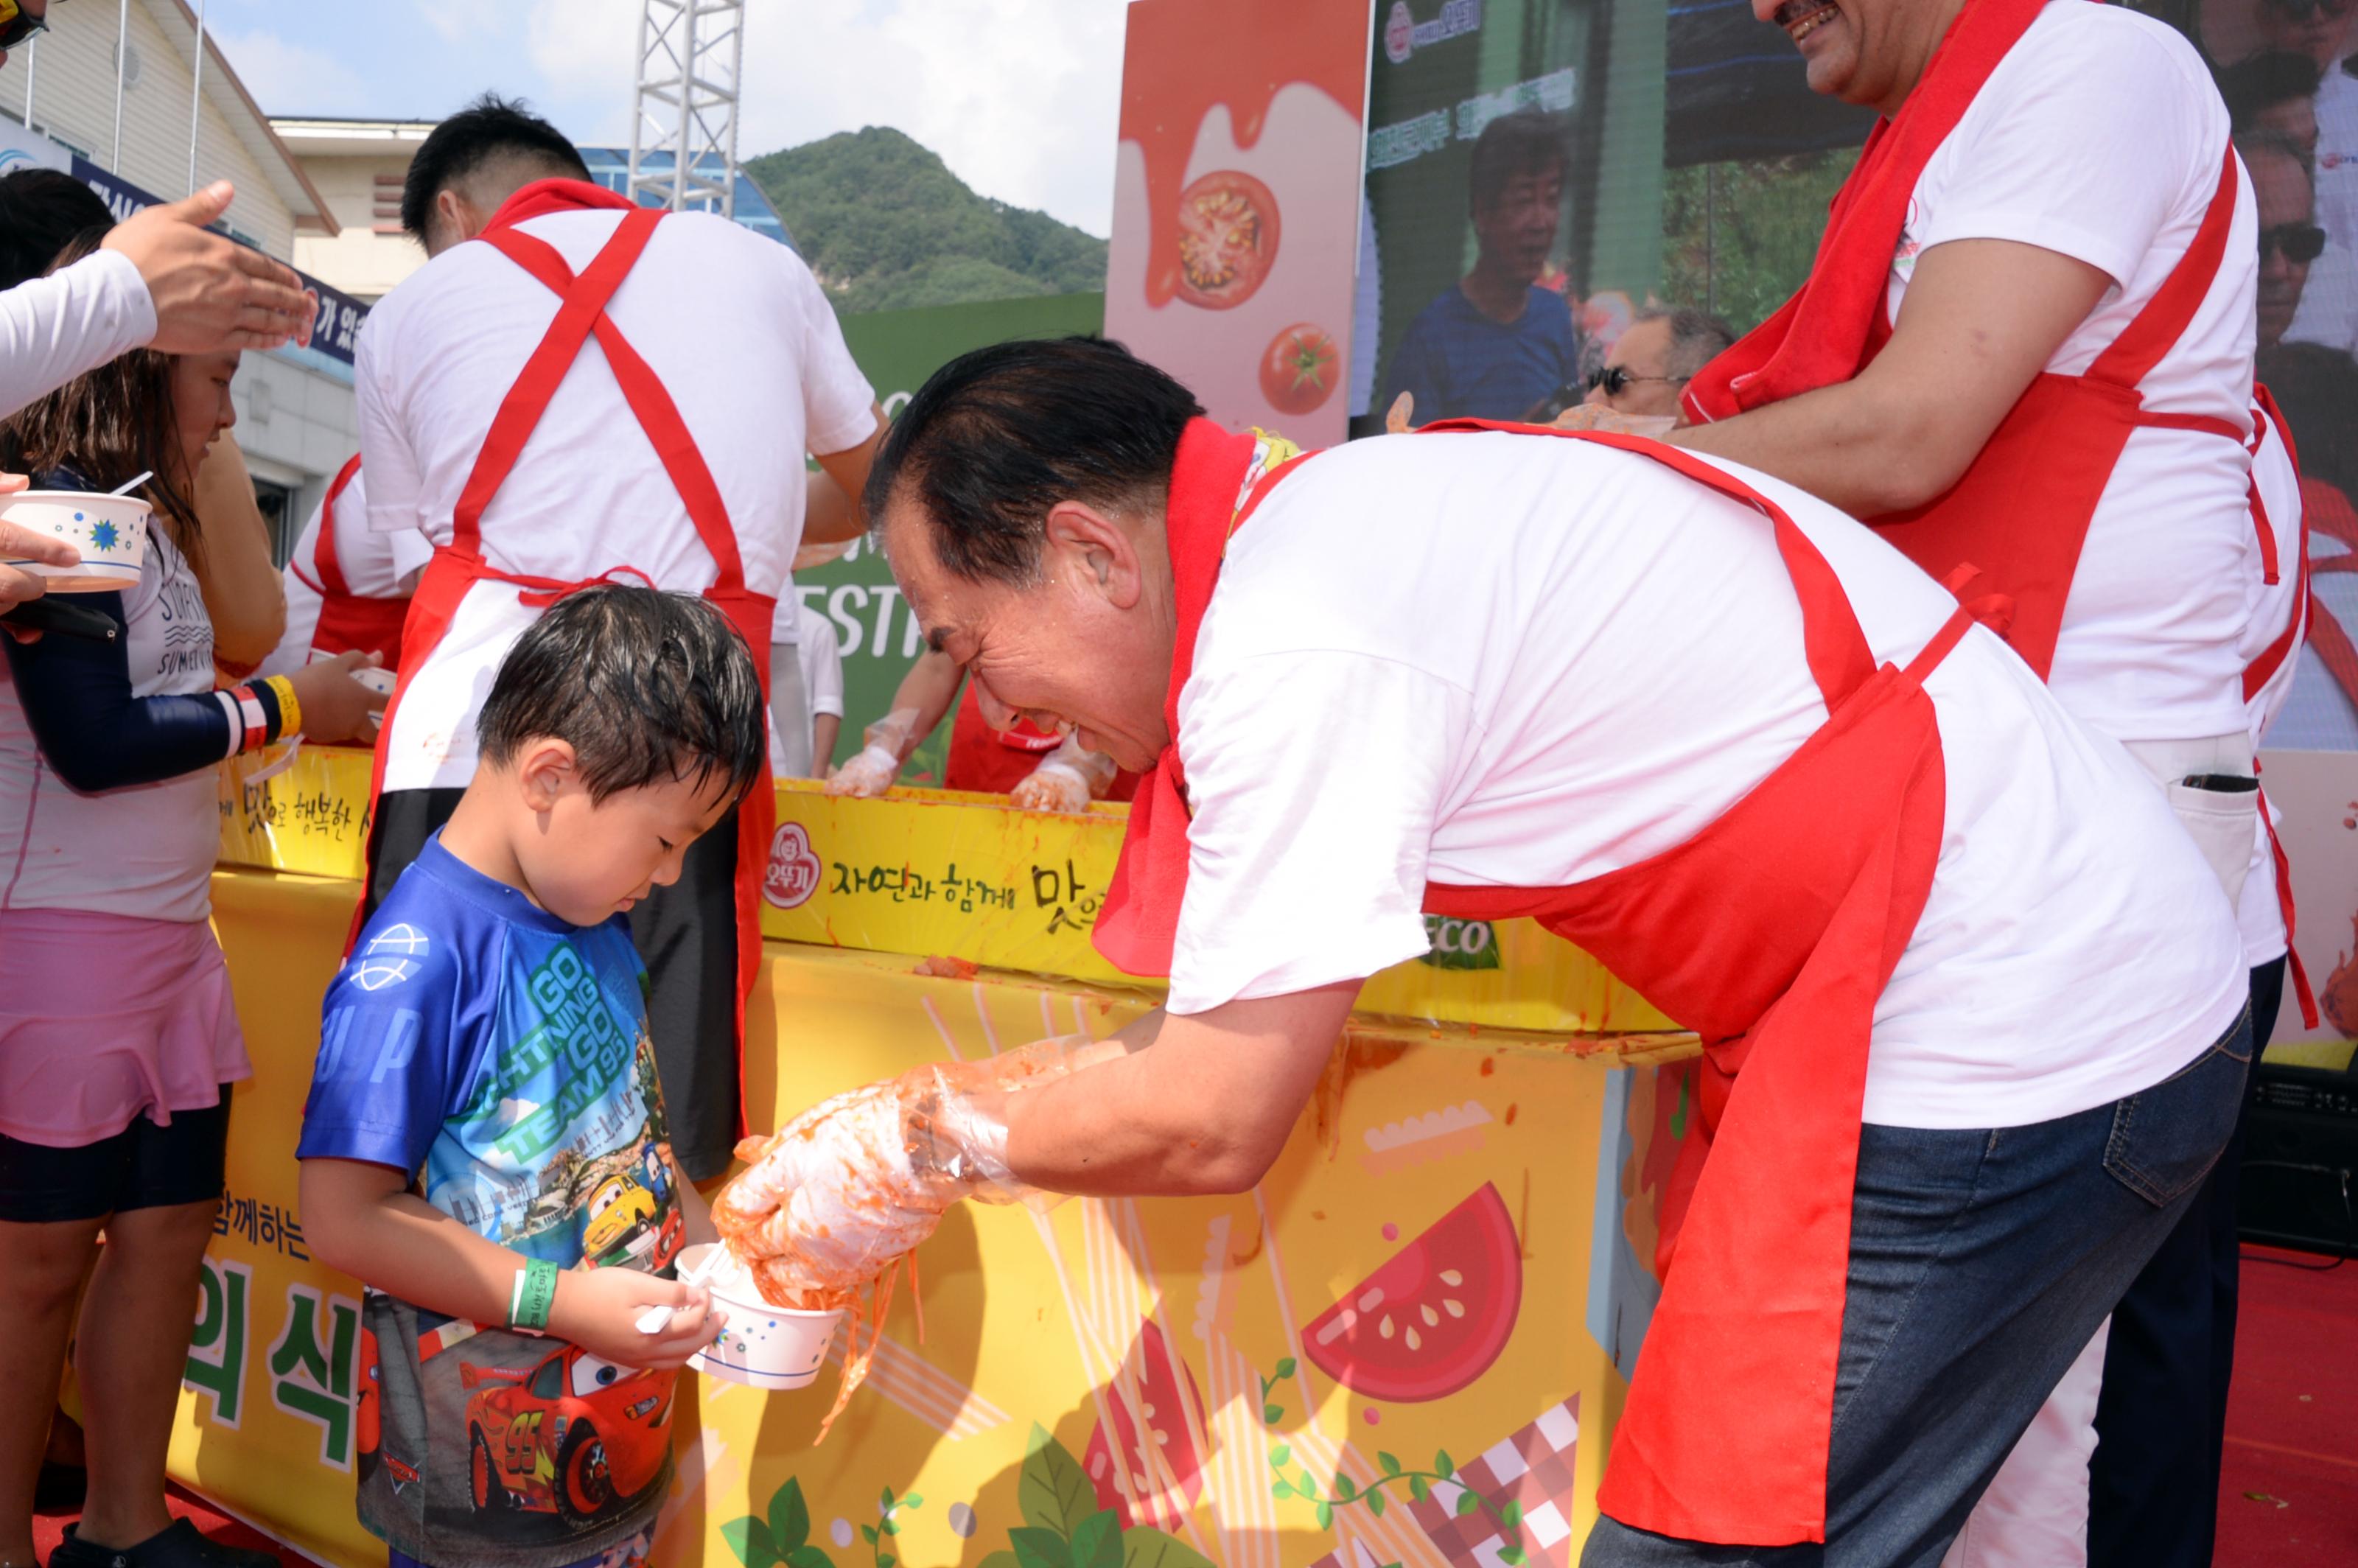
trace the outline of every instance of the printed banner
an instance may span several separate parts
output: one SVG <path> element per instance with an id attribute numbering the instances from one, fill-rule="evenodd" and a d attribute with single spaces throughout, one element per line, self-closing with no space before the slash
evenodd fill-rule
<path id="1" fill-rule="evenodd" d="M 809 1444 L 834 1394 L 834 1366 L 808 1390 L 776 1395 L 690 1375 L 672 1415 L 676 1475 L 653 1562 L 808 1568 L 1052 1561 L 1241 1568 L 1450 1568 L 1575 1562 L 1647 1310 L 1659 1181 L 1685 1127 L 1682 1066 L 1626 1065 L 1490 1037 L 1356 1023 L 1279 1162 L 1250 1194 L 1195 1201 L 1069 1200 L 1049 1211 L 960 1205 L 920 1251 L 924 1324 L 903 1292 L 871 1372 L 823 1448 Z M 350 884 L 226 870 L 213 879 L 215 914 L 257 1072 L 237 1090 L 225 1211 L 210 1256 L 170 1459 L 174 1476 L 328 1563 L 375 1568 L 384 1551 L 354 1522 L 352 1487 L 377 1465 L 378 1404 L 362 1372 L 360 1288 L 315 1261 L 297 1213 L 295 1145 L 318 1037 L 318 998 L 336 969 Z M 1111 1031 L 1147 1004 L 1076 984 L 925 977 L 909 961 L 772 944 L 749 1021 L 748 1118 L 771 1127 L 822 1098 L 926 1061 L 974 1057 L 1053 1033 Z"/>
<path id="2" fill-rule="evenodd" d="M 1277 429 L 1308 449 L 1334 444 L 1346 436 L 1352 300 L 1359 228 L 1357 198 L 1370 28 L 1369 0 L 1301 0 L 1278 7 L 1243 0 L 1133 0 L 1129 11 L 1106 310 L 1107 333 L 1186 384 L 1213 417 L 1233 429 Z"/>

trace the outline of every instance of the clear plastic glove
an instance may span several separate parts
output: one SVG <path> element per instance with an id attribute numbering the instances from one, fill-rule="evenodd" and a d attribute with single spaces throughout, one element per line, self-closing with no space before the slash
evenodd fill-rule
<path id="1" fill-rule="evenodd" d="M 1010 804 L 1020 810 L 1078 814 L 1087 811 L 1093 798 L 1102 797 L 1118 771 L 1112 758 L 1082 746 L 1075 735 L 1067 733 L 1061 744 L 1010 791 Z"/>
<path id="2" fill-rule="evenodd" d="M 1407 434 L 1412 427 L 1414 406 L 1412 393 L 1403 391 L 1396 398 L 1386 414 L 1384 424 L 1387 434 Z"/>
<path id="3" fill-rule="evenodd" d="M 1660 438 L 1677 427 L 1678 420 L 1675 416 L 1639 416 L 1624 414 L 1606 405 L 1580 404 L 1564 410 L 1552 421 L 1555 427 L 1568 430 L 1619 433 L 1649 438 Z"/>
<path id="4" fill-rule="evenodd" d="M 899 708 L 865 730 L 865 750 L 838 767 L 827 780 L 827 794 L 872 797 L 883 795 L 896 781 L 899 770 L 916 742 L 917 709 Z"/>

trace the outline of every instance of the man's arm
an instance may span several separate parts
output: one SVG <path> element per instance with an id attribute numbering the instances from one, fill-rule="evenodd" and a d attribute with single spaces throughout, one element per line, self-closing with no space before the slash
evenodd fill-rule
<path id="1" fill-rule="evenodd" d="M 218 443 L 198 471 L 193 503 L 201 525 L 202 546 L 197 577 L 213 630 L 216 665 L 239 676 L 250 672 L 275 651 L 286 630 L 287 610 L 281 570 L 273 563 L 268 527 L 255 501 L 252 481 L 239 448 L 227 440 Z"/>
<path id="2" fill-rule="evenodd" d="M 1021 1181 L 1054 1191 L 1098 1195 L 1195 1195 L 1244 1191 L 1259 1181 L 1281 1152 L 1330 1055 L 1361 984 L 1357 980 L 1285 995 L 1235 1000 L 1195 1015 L 1151 1014 L 1123 1034 L 1144 1047 L 1034 1088 L 1005 1095 L 997 1108 L 1008 1127 L 1007 1164 Z"/>
<path id="3" fill-rule="evenodd" d="M 2113 280 L 2097 267 L 2039 246 L 2002 240 L 1961 240 L 1933 246 L 1920 255 L 1892 337 L 1881 353 L 1855 379 L 1710 424 L 1689 427 L 1664 438 L 1675 445 L 1728 459 L 1785 480 L 1859 517 L 1870 518 L 1924 505 L 1956 483 L 2013 406 L 2071 332 L 2096 307 Z"/>
<path id="4" fill-rule="evenodd" d="M 871 405 L 876 424 L 869 436 L 854 447 L 832 453 L 813 454 L 819 469 L 806 475 L 806 501 L 802 538 L 805 544 L 830 544 L 857 538 L 865 528 L 860 501 L 887 425 L 880 406 Z"/>
<path id="5" fill-rule="evenodd" d="M 899 769 L 956 702 L 964 676 L 961 667 L 946 654 L 930 648 L 918 656 L 896 689 L 886 716 L 866 729 L 864 751 L 845 763 L 830 781 L 830 793 L 871 796 L 882 795 L 896 780 Z"/>

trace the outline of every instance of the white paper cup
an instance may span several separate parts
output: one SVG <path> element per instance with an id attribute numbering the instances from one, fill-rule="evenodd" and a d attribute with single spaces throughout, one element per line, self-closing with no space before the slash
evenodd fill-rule
<path id="1" fill-rule="evenodd" d="M 50 592 L 124 591 L 137 582 L 146 553 L 151 508 L 148 503 L 132 497 L 63 492 L 27 491 L 0 500 L 0 518 L 33 532 L 53 535 L 73 545 L 82 558 L 78 566 L 58 567 L 23 559 L 8 559 L 4 563 L 42 577 Z"/>
<path id="2" fill-rule="evenodd" d="M 689 1361 L 702 1372 L 767 1390 L 791 1390 L 807 1387 L 817 1379 L 842 1314 L 838 1311 L 809 1312 L 773 1307 L 749 1287 L 728 1288 L 719 1284 L 717 1274 L 706 1286 L 727 1312 L 728 1323 L 719 1338 Z M 706 1244 L 684 1248 L 676 1261 L 681 1275 L 692 1272 L 709 1247 Z"/>
<path id="3" fill-rule="evenodd" d="M 390 697 L 397 687 L 397 675 L 395 671 L 382 667 L 362 666 L 351 671 L 351 678 L 372 691 Z"/>

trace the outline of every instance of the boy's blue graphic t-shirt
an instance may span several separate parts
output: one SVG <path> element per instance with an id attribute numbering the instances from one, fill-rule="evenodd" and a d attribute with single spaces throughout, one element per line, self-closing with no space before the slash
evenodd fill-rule
<path id="1" fill-rule="evenodd" d="M 621 915 L 595 927 L 572 926 L 450 855 L 436 834 L 374 914 L 324 999 L 319 1050 L 297 1156 L 368 1162 L 406 1172 L 430 1205 L 499 1245 L 564 1268 L 612 1265 L 667 1272 L 682 1243 L 682 1209 L 645 1012 L 645 971 Z M 359 1456 L 361 1518 L 396 1549 L 439 1568 L 562 1568 L 621 1542 L 654 1516 L 668 1476 L 672 1375 L 614 1367 L 559 1340 L 447 1318 L 373 1291 L 366 1304 L 365 1399 L 379 1400 L 378 1443 Z"/>

